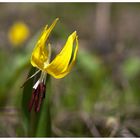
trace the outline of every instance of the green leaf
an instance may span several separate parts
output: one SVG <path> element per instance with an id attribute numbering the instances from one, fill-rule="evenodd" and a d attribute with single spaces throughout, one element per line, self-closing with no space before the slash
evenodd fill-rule
<path id="1" fill-rule="evenodd" d="M 127 59 L 124 63 L 122 67 L 123 72 L 127 78 L 131 78 L 130 79 L 135 77 L 135 75 L 136 77 L 138 73 L 139 75 L 140 67 L 140 62 L 138 57 L 134 57 Z"/>
<path id="2" fill-rule="evenodd" d="M 50 89 L 51 89 L 49 74 L 46 80 L 47 85 L 46 89 L 47 95 L 46 93 L 46 97 L 42 104 L 40 112 L 36 113 L 32 108 L 32 110 L 30 113 L 28 110 L 28 104 L 31 97 L 32 92 L 32 88 L 35 82 L 34 83 L 34 79 L 30 79 L 26 84 L 23 90 L 22 106 L 23 118 L 24 125 L 25 131 L 27 136 L 34 137 L 50 137 L 51 135 L 51 125 L 50 108 L 50 100 L 49 98 L 51 93 Z M 29 77 L 35 73 L 35 69 L 33 66 L 30 70 L 28 77 Z M 36 80 L 37 82 L 37 77 Z"/>
<path id="3" fill-rule="evenodd" d="M 104 70 L 102 66 L 102 65 L 101 61 L 97 55 L 91 53 L 86 51 L 85 49 L 81 49 L 80 51 L 79 49 L 78 56 L 78 66 L 79 66 L 84 69 L 84 70 L 88 75 L 92 76 L 94 73 L 94 75 L 98 75 L 98 74 L 103 72 Z"/>
<path id="4" fill-rule="evenodd" d="M 26 135 L 29 135 L 29 131 L 30 117 L 30 112 L 28 110 L 28 104 L 31 97 L 32 89 L 34 83 L 34 79 L 33 78 L 28 81 L 27 82 L 25 86 L 24 87 L 23 91 L 22 104 L 22 110 L 23 118 L 23 122 L 25 129 Z M 28 77 L 29 77 L 34 74 L 35 70 L 35 68 L 33 67 L 31 67 Z"/>

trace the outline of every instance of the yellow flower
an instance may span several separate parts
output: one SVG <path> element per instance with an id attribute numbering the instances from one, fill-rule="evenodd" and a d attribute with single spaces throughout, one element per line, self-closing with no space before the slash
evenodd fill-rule
<path id="1" fill-rule="evenodd" d="M 8 35 L 9 40 L 12 45 L 16 47 L 22 45 L 26 40 L 29 36 L 30 32 L 28 27 L 24 22 L 18 21 L 19 22 L 15 22 L 11 27 L 9 30 Z"/>
<path id="2" fill-rule="evenodd" d="M 76 32 L 76 31 L 71 34 L 68 38 L 66 43 L 60 53 L 56 56 L 52 62 L 48 62 L 50 61 L 51 47 L 49 43 L 48 44 L 46 48 L 46 42 L 51 32 L 58 20 L 58 19 L 59 18 L 55 19 L 51 26 L 48 29 L 47 26 L 46 26 L 43 32 L 34 49 L 32 53 L 31 59 L 31 63 L 33 66 L 38 68 L 44 72 L 45 72 L 51 75 L 55 78 L 62 78 L 69 73 L 75 61 L 78 49 L 78 38 Z M 75 50 L 74 47 L 74 42 L 76 39 L 76 45 Z M 74 50 L 74 54 L 73 55 L 73 50 Z"/>
<path id="3" fill-rule="evenodd" d="M 33 87 L 33 93 L 30 102 L 29 106 L 29 110 L 31 110 L 34 103 L 35 103 L 35 110 L 37 113 L 40 109 L 40 107 L 42 100 L 45 96 L 45 90 L 46 86 L 45 85 L 47 73 L 51 75 L 55 78 L 60 79 L 58 78 L 62 78 L 68 74 L 73 66 L 75 62 L 77 54 L 78 48 L 78 37 L 76 31 L 73 32 L 68 38 L 63 48 L 57 56 L 50 62 L 51 54 L 51 46 L 48 41 L 48 38 L 51 32 L 55 26 L 58 20 L 58 18 L 56 18 L 53 22 L 49 28 L 48 28 L 47 24 L 43 31 L 32 53 L 31 58 L 31 62 L 32 66 L 36 67 L 39 69 L 34 75 L 29 78 L 31 78 L 41 70 L 41 75 L 39 79 L 35 84 Z M 73 44 L 75 43 L 76 45 Z M 47 42 L 47 46 L 46 44 Z"/>

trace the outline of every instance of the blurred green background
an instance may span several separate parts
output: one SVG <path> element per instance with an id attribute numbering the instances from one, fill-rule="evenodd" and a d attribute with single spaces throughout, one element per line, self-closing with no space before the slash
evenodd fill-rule
<path id="1" fill-rule="evenodd" d="M 54 29 L 50 37 L 50 41 L 54 49 L 58 50 L 62 48 L 68 36 L 75 30 L 76 30 L 79 37 L 79 50 L 76 64 L 68 76 L 62 79 L 58 80 L 51 77 L 51 94 L 48 90 L 45 100 L 47 99 L 47 95 L 49 94 L 50 106 L 50 110 L 52 137 L 140 137 L 140 60 L 139 62 L 140 56 L 140 4 L 116 3 L 34 3 L 0 3 L 0 72 L 0 137 L 28 137 L 26 126 L 22 116 L 23 108 L 21 105 L 23 94 L 23 90 L 21 86 L 27 77 L 31 67 L 30 60 L 30 56 L 41 31 L 47 23 L 50 25 L 55 18 L 59 17 L 60 20 Z M 23 22 L 27 26 L 29 34 L 25 40 L 17 45 L 14 45 L 9 39 L 8 34 L 12 25 L 19 21 Z M 44 120 L 44 124 L 48 121 Z"/>

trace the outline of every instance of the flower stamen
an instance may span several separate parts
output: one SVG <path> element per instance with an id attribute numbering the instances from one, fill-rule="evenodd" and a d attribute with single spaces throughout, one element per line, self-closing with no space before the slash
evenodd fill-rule
<path id="1" fill-rule="evenodd" d="M 33 107 L 34 104 L 34 108 L 35 112 L 39 112 L 40 110 L 41 105 L 43 100 L 45 97 L 46 85 L 45 87 L 46 81 L 46 73 L 42 72 L 40 77 L 38 81 L 37 81 L 33 87 L 32 97 L 31 98 L 29 104 L 29 111 L 31 111 Z"/>

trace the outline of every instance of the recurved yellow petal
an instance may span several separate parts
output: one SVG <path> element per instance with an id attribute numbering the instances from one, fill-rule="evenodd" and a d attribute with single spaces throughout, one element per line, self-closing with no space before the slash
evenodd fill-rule
<path id="1" fill-rule="evenodd" d="M 44 69 L 44 63 L 47 61 L 49 53 L 47 49 L 46 42 L 52 30 L 56 24 L 59 19 L 57 17 L 53 22 L 49 28 L 46 27 L 48 27 L 47 24 L 43 31 L 40 38 L 39 39 L 32 53 L 31 59 L 31 63 L 33 66 L 38 68 L 42 70 Z"/>
<path id="2" fill-rule="evenodd" d="M 63 49 L 62 50 L 55 58 L 45 69 L 45 71 L 51 75 L 55 78 L 60 79 L 58 78 L 63 78 L 64 76 L 68 74 L 75 62 L 76 57 L 78 49 L 78 40 L 77 36 L 76 31 L 74 32 L 69 36 L 67 41 Z M 74 42 L 76 39 L 76 48 L 74 49 Z M 74 50 L 74 54 L 73 55 L 73 50 Z"/>

